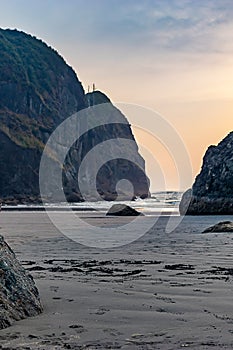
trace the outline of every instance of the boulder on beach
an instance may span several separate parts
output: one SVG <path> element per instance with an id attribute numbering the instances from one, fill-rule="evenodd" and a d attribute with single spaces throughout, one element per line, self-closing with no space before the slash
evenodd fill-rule
<path id="1" fill-rule="evenodd" d="M 225 222 L 220 222 L 215 225 L 208 228 L 203 231 L 203 233 L 216 232 L 233 232 L 233 222 L 229 221 L 223 221 Z"/>
<path id="2" fill-rule="evenodd" d="M 141 216 L 145 215 L 141 213 L 127 205 L 123 204 L 114 204 L 108 211 L 106 214 L 106 215 L 121 216 L 136 216 L 143 215 Z"/>
<path id="3" fill-rule="evenodd" d="M 0 329 L 10 326 L 14 321 L 37 315 L 42 312 L 42 308 L 38 291 L 31 275 L 29 275 L 16 258 L 14 253 L 1 235 L 0 237 Z"/>
<path id="4" fill-rule="evenodd" d="M 231 132 L 216 146 L 210 146 L 207 151 L 203 159 L 203 165 L 200 173 L 196 178 L 192 188 L 184 193 L 180 205 L 180 213 L 183 215 L 233 215 L 233 132 Z"/>

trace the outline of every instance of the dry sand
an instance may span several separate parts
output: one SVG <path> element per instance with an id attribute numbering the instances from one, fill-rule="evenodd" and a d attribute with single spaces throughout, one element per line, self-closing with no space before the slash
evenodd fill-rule
<path id="1" fill-rule="evenodd" d="M 1 349 L 128 349 L 180 349 L 184 348 L 197 349 L 233 349 L 233 234 L 219 234 L 214 233 L 202 234 L 203 229 L 220 221 L 233 219 L 229 217 L 186 217 L 176 230 L 170 234 L 165 234 L 164 229 L 167 218 L 162 216 L 153 229 L 139 240 L 123 247 L 114 249 L 98 249 L 85 247 L 71 241 L 55 229 L 44 212 L 1 212 L 0 217 L 1 233 L 16 253 L 18 257 L 33 276 L 39 289 L 44 309 L 43 315 L 17 322 L 12 327 L 0 331 L 0 339 Z M 111 224 L 111 218 L 91 218 L 106 225 Z"/>

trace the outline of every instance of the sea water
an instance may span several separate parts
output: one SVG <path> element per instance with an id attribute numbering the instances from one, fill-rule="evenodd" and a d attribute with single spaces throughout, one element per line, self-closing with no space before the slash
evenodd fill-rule
<path id="1" fill-rule="evenodd" d="M 66 203 L 50 203 L 43 205 L 47 208 L 56 210 L 57 209 L 62 209 L 71 208 L 77 211 L 82 212 L 91 211 L 95 211 L 99 213 L 106 213 L 110 207 L 114 204 L 122 203 L 128 205 L 142 213 L 147 216 L 152 216 L 160 214 L 163 215 L 179 215 L 179 204 L 182 196 L 182 192 L 172 191 L 161 191 L 159 192 L 152 192 L 150 198 L 145 199 L 137 198 L 136 200 L 128 201 L 102 201 L 90 202 Z M 29 204 L 27 205 L 21 204 L 16 206 L 3 206 L 3 209 L 27 210 L 40 209 L 44 206 L 42 205 Z"/>

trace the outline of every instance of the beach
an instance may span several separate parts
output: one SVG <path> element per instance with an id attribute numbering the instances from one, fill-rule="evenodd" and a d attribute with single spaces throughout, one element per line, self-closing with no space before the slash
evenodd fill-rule
<path id="1" fill-rule="evenodd" d="M 71 240 L 59 232 L 50 221 L 45 212 L 7 211 L 1 213 L 1 232 L 23 265 L 34 278 L 39 291 L 44 310 L 41 315 L 16 322 L 9 328 L 0 331 L 0 343 L 2 349 L 177 349 L 185 348 L 198 349 L 231 349 L 233 345 L 233 322 L 232 303 L 233 279 L 232 248 L 233 238 L 231 233 L 201 233 L 205 228 L 221 221 L 231 219 L 230 217 L 211 216 L 185 217 L 173 233 L 165 233 L 168 216 L 161 216 L 152 229 L 139 239 L 123 247 L 103 249 L 86 247 Z M 94 213 L 85 213 L 89 220 L 111 226 L 116 218 L 106 217 L 96 217 Z M 65 218 L 66 212 L 58 213 Z M 139 220 L 147 220 L 144 216 Z M 127 219 L 117 218 L 118 221 Z"/>

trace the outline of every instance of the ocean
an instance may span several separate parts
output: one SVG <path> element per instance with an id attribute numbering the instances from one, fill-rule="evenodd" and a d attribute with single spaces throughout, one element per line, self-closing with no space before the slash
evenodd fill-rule
<path id="1" fill-rule="evenodd" d="M 182 192 L 174 191 L 159 191 L 152 193 L 150 198 L 144 199 L 137 198 L 136 200 L 132 201 L 100 201 L 92 202 L 64 203 L 50 203 L 45 205 L 46 209 L 57 210 L 61 210 L 71 208 L 76 211 L 83 212 L 91 211 L 95 211 L 101 214 L 106 213 L 110 207 L 114 204 L 121 203 L 128 205 L 142 213 L 147 216 L 162 215 L 179 215 L 179 204 L 182 196 Z M 43 208 L 42 204 L 35 205 L 35 204 L 22 204 L 15 206 L 8 205 L 6 206 L 2 205 L 2 210 L 39 210 Z"/>

